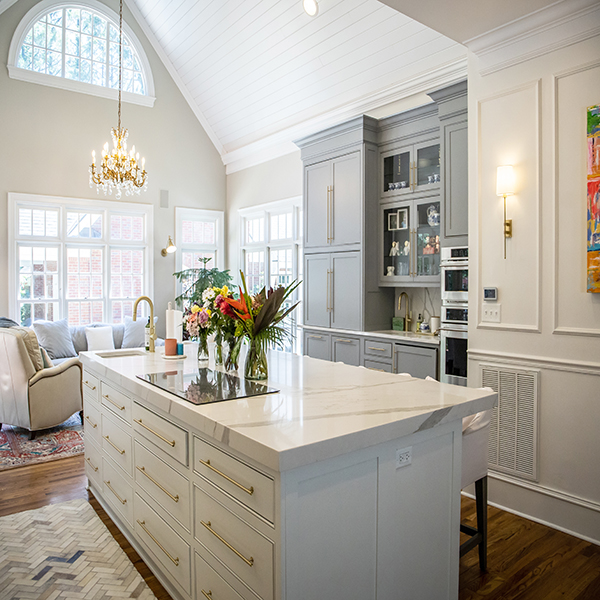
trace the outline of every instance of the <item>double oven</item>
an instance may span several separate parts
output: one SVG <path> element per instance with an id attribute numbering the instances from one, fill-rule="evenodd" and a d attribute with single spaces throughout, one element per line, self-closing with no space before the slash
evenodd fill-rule
<path id="1" fill-rule="evenodd" d="M 453 384 L 467 386 L 468 312 L 468 247 L 463 247 L 441 248 L 441 298 L 440 355 L 440 381 Z"/>

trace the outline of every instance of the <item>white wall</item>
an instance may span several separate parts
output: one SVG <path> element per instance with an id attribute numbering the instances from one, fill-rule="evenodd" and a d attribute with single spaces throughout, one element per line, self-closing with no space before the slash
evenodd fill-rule
<path id="1" fill-rule="evenodd" d="M 0 277 L 0 315 L 8 315 L 7 249 L 7 192 L 18 192 L 79 198 L 103 199 L 89 185 L 88 167 L 93 149 L 100 155 L 103 144 L 110 139 L 110 129 L 117 126 L 117 102 L 111 100 L 10 79 L 5 67 L 0 70 Z M 122 109 L 122 123 L 129 131 L 129 141 L 145 157 L 149 177 L 148 190 L 140 196 L 123 197 L 122 200 L 154 204 L 154 289 L 150 293 L 155 302 L 159 318 L 158 333 L 164 335 L 164 308 L 174 295 L 175 256 L 161 257 L 160 250 L 175 231 L 175 206 L 195 207 L 224 210 L 226 202 L 226 184 L 225 169 L 217 152 L 153 49 L 125 5 L 124 17 L 142 43 L 151 64 L 155 84 L 156 100 L 153 109 L 124 103 Z M 15 29 L 21 19 L 36 2 L 32 0 L 21 0 L 0 15 L 0 64 L 7 65 L 9 46 Z M 169 208 L 159 208 L 160 190 L 169 191 Z M 118 13 L 118 2 L 105 2 L 109 7 Z"/>
<path id="2" fill-rule="evenodd" d="M 471 275 L 470 279 L 469 384 L 480 385 L 479 364 L 490 363 L 540 370 L 538 482 L 530 483 L 508 477 L 491 478 L 490 501 L 600 543 L 600 474 L 597 464 L 600 448 L 600 294 L 586 294 L 586 107 L 600 102 L 600 37 L 596 37 L 482 76 L 478 59 L 472 54 L 469 60 L 469 198 Z M 507 259 L 503 258 L 502 199 L 495 196 L 496 166 L 513 163 L 517 176 L 517 195 L 508 198 L 508 217 L 513 219 L 513 238 L 507 241 Z M 481 322 L 482 286 L 498 287 L 501 306 L 501 324 Z"/>

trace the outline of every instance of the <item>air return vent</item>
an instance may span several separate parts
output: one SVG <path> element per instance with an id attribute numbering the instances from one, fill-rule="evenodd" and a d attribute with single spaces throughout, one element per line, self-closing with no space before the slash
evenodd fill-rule
<path id="1" fill-rule="evenodd" d="M 537 412 L 539 371 L 529 371 L 503 366 L 481 365 L 481 378 L 482 386 L 491 388 L 498 393 L 498 404 L 494 411 L 490 426 L 489 452 L 488 457 L 490 469 L 502 472 L 526 479 L 537 480 Z"/>

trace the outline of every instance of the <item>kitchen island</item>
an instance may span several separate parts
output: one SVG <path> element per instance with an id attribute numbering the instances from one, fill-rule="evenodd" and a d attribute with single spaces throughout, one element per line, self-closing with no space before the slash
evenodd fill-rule
<path id="1" fill-rule="evenodd" d="M 148 373 L 193 373 L 198 367 L 193 346 L 186 346 L 187 360 L 169 361 L 157 354 L 122 352 L 80 354 L 84 367 L 84 401 L 87 473 L 92 492 L 174 598 L 267 600 L 332 599 L 348 600 L 457 599 L 458 591 L 461 440 L 461 418 L 494 406 L 497 394 L 486 390 L 464 388 L 273 351 L 269 353 L 269 386 L 279 392 L 197 406 L 136 377 Z"/>

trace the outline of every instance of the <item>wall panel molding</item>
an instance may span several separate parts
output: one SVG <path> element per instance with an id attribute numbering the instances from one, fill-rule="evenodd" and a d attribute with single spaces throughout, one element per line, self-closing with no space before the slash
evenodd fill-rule
<path id="1" fill-rule="evenodd" d="M 553 322 L 553 334 L 571 336 L 577 336 L 600 337 L 600 327 L 585 327 L 565 326 L 560 324 L 560 259 L 560 224 L 561 220 L 560 211 L 560 165 L 561 161 L 559 131 L 560 125 L 559 86 L 567 78 L 600 68 L 600 60 L 595 60 L 570 69 L 554 74 L 552 84 L 552 112 L 553 116 L 552 123 L 552 188 L 551 192 L 552 202 L 552 230 L 553 234 L 552 243 L 552 252 L 554 259 L 554 266 L 552 276 Z M 568 200 L 572 207 L 572 196 Z M 569 310 L 573 310 L 573 306 L 569 304 Z M 583 236 L 586 231 L 581 231 Z M 599 96 L 596 101 L 600 101 Z"/>
<path id="2" fill-rule="evenodd" d="M 482 306 L 480 292 L 482 286 L 484 268 L 483 263 L 483 244 L 478 244 L 477 253 L 477 287 L 474 291 L 476 303 L 477 329 L 501 330 L 528 333 L 541 333 L 542 306 L 541 301 L 542 277 L 542 237 L 541 176 L 541 78 L 499 92 L 479 100 L 477 104 L 477 157 L 478 170 L 477 174 L 478 212 L 478 240 L 484 239 L 483 230 L 484 216 L 487 223 L 489 219 L 489 212 L 485 204 L 491 200 L 482 193 L 483 172 L 483 148 L 489 148 L 489 142 L 483 140 L 487 133 L 483 131 L 482 114 L 484 107 L 492 103 L 533 90 L 534 98 L 531 108 L 533 116 L 535 155 L 532 159 L 534 163 L 533 174 L 529 186 L 535 186 L 534 195 L 536 217 L 529 230 L 535 238 L 534 274 L 535 286 L 533 303 L 535 307 L 533 318 L 527 323 L 514 323 L 508 322 L 494 323 L 482 322 Z M 515 234 L 522 232 L 527 225 L 521 217 L 521 221 L 515 221 Z M 508 258 L 501 265 L 516 264 Z M 498 222 L 498 229 L 502 229 L 502 223 Z M 499 157 L 496 166 L 502 164 Z M 495 193 L 495 170 L 493 187 Z M 488 246 L 497 242 L 488 242 Z M 499 203 L 502 200 L 496 197 Z M 504 298 L 511 297 L 507 294 Z M 513 241 L 508 239 L 509 244 Z"/>

